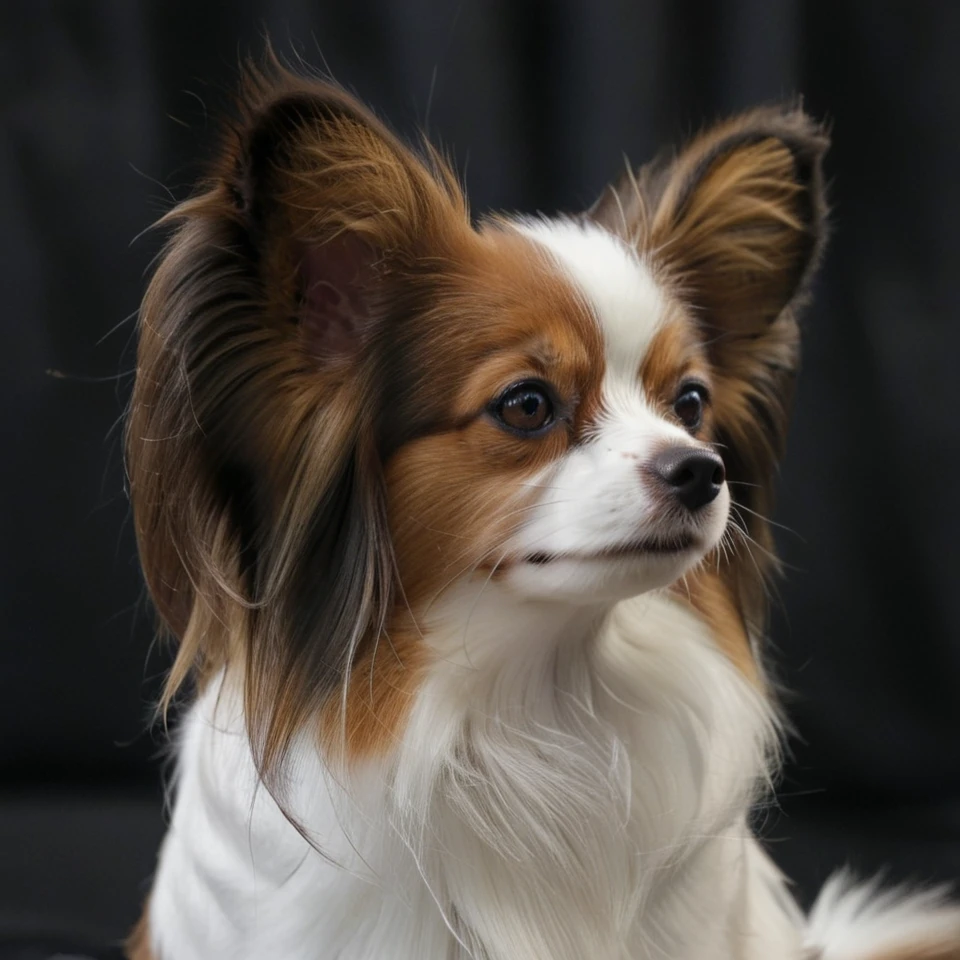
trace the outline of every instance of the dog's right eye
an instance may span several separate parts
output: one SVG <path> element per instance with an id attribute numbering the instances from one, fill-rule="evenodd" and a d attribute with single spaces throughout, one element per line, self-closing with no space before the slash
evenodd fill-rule
<path id="1" fill-rule="evenodd" d="M 545 385 L 537 381 L 524 381 L 509 388 L 494 402 L 491 413 L 504 426 L 513 432 L 527 436 L 539 434 L 551 426 L 554 421 L 554 404 Z"/>
<path id="2" fill-rule="evenodd" d="M 683 384 L 680 389 L 674 405 L 674 411 L 686 428 L 692 432 L 697 431 L 703 422 L 704 409 L 708 401 L 707 387 L 699 383 L 691 381 Z"/>

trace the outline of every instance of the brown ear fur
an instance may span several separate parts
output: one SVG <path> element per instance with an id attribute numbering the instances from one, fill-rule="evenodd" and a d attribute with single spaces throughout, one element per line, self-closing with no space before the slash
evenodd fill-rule
<path id="1" fill-rule="evenodd" d="M 371 316 L 382 312 L 391 278 L 406 260 L 443 247 L 444 231 L 469 219 L 452 173 L 433 154 L 422 162 L 350 96 L 328 84 L 294 77 L 273 63 L 266 71 L 248 70 L 238 118 L 203 189 L 164 218 L 177 226 L 141 306 L 138 366 L 126 437 L 130 490 L 143 569 L 163 625 L 181 642 L 163 702 L 195 671 L 200 683 L 230 662 L 242 669 L 247 720 L 256 758 L 269 785 L 291 739 L 323 698 L 341 684 L 360 645 L 382 624 L 390 603 L 393 577 L 376 438 L 376 382 L 361 348 L 348 364 L 322 364 L 306 348 L 298 318 L 303 303 L 299 266 L 305 245 L 321 245 L 349 233 L 372 251 Z"/>
<path id="2" fill-rule="evenodd" d="M 714 370 L 713 402 L 717 433 L 731 486 L 735 522 L 747 536 L 741 546 L 754 555 L 740 577 L 735 564 L 727 571 L 748 621 L 762 621 L 765 606 L 763 584 L 755 575 L 772 570 L 772 539 L 766 517 L 772 507 L 772 483 L 776 464 L 782 455 L 798 357 L 799 333 L 795 316 L 824 245 L 826 209 L 821 160 L 828 144 L 826 132 L 798 108 L 769 108 L 753 111 L 707 130 L 673 158 L 663 158 L 635 172 L 630 171 L 603 195 L 588 215 L 629 240 L 674 290 L 699 325 Z"/>
<path id="3" fill-rule="evenodd" d="M 828 143 L 822 131 L 801 111 L 756 111 L 702 135 L 683 152 L 666 180 L 650 229 L 650 244 L 706 320 L 720 331 L 762 333 L 795 298 L 817 262 L 823 241 L 825 208 L 820 161 Z"/>
<path id="4" fill-rule="evenodd" d="M 696 306 L 702 320 L 724 332 L 761 333 L 801 291 L 817 263 L 824 239 L 826 210 L 821 165 L 828 143 L 825 131 L 800 110 L 769 108 L 753 111 L 716 126 L 692 140 L 674 160 L 663 157 L 636 172 L 628 171 L 618 184 L 607 189 L 589 215 L 631 241 L 682 286 L 686 301 Z"/>

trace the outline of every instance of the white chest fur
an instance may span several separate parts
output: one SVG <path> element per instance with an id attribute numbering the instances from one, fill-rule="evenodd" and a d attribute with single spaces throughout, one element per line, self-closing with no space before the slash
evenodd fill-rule
<path id="1" fill-rule="evenodd" d="M 796 919 L 778 877 L 748 833 L 744 819 L 775 738 L 766 704 L 708 639 L 702 622 L 664 595 L 650 594 L 622 603 L 604 620 L 589 612 L 519 605 L 491 584 L 481 599 L 467 586 L 434 615 L 425 632 L 438 656 L 393 756 L 349 774 L 331 773 L 306 739 L 290 760 L 287 803 L 311 842 L 290 824 L 256 777 L 236 698 L 227 683 L 213 685 L 188 714 L 182 731 L 175 807 L 151 902 L 150 921 L 159 960 L 273 959 L 280 960 L 514 960 L 791 958 L 799 953 Z"/>

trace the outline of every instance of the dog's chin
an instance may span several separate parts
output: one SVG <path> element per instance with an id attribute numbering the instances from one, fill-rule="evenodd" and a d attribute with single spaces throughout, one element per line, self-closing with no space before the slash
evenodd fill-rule
<path id="1" fill-rule="evenodd" d="M 507 567 L 505 581 L 514 592 L 534 600 L 557 601 L 577 605 L 617 602 L 674 583 L 698 563 L 716 544 L 717 537 L 683 533 L 669 536 L 642 538 L 593 550 L 572 550 L 558 553 L 534 552 L 518 558 Z"/>

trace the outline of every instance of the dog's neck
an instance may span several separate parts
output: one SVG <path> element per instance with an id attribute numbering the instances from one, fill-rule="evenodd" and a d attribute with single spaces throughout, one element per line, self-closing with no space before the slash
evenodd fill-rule
<path id="1" fill-rule="evenodd" d="M 217 873 L 200 860 L 209 844 L 204 831 L 222 835 L 231 820 L 240 847 L 221 871 L 235 889 L 241 869 L 250 874 L 231 905 L 246 925 L 253 905 L 275 901 L 291 944 L 319 929 L 338 958 L 388 955 L 400 958 L 441 955 L 502 960 L 520 958 L 729 957 L 735 928 L 742 934 L 743 910 L 739 904 L 762 857 L 749 840 L 744 820 L 774 741 L 771 713 L 757 690 L 715 646 L 703 621 L 665 593 L 647 594 L 605 610 L 522 603 L 496 583 L 453 591 L 420 624 L 435 656 L 393 750 L 346 772 L 325 773 L 323 756 L 304 737 L 291 764 L 291 809 L 302 830 L 331 860 L 323 860 L 291 826 L 287 832 L 272 800 L 256 790 L 235 697 L 217 698 L 212 688 L 197 707 L 181 757 L 181 788 L 170 844 L 185 843 L 183 854 L 199 877 Z M 184 910 L 160 873 L 155 916 Z M 376 929 L 359 937 L 345 919 L 362 910 L 380 917 Z M 170 877 L 190 875 L 184 862 L 170 866 Z M 697 902 L 698 924 L 690 925 L 690 902 Z M 370 896 L 384 896 L 382 907 L 370 907 Z M 338 896 L 317 897 L 332 884 Z"/>
<path id="2" fill-rule="evenodd" d="M 650 594 L 616 605 L 590 607 L 518 600 L 499 584 L 468 584 L 451 594 L 425 622 L 424 635 L 438 657 L 418 698 L 392 769 L 393 827 L 417 855 L 427 881 L 444 890 L 455 908 L 450 924 L 476 956 L 491 956 L 489 944 L 503 937 L 503 956 L 515 956 L 506 946 L 524 943 L 529 956 L 617 956 L 616 945 L 631 941 L 629 927 L 662 895 L 665 879 L 702 856 L 709 839 L 743 829 L 743 818 L 764 773 L 774 739 L 770 711 L 758 692 L 714 645 L 706 624 L 665 592 Z"/>

